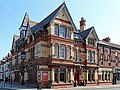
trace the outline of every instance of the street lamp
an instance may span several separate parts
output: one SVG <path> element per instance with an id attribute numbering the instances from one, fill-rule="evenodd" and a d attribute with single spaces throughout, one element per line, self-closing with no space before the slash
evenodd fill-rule
<path id="1" fill-rule="evenodd" d="M 25 72 L 24 68 L 25 69 L 24 65 L 24 61 L 26 57 L 26 53 L 27 52 L 23 51 L 21 53 L 21 65 L 20 70 L 22 78 L 21 84 L 24 85 L 24 70 Z"/>

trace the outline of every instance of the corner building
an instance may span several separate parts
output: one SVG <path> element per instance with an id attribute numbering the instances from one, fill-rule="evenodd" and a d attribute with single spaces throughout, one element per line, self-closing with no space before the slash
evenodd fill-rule
<path id="1" fill-rule="evenodd" d="M 100 78 L 102 69 L 100 69 L 100 64 L 99 66 L 100 61 L 98 57 L 99 56 L 99 52 L 98 45 L 99 39 L 96 32 L 94 27 L 91 27 L 87 29 L 85 28 L 86 24 L 85 25 L 86 20 L 82 17 L 80 23 L 80 28 L 78 31 L 76 28 L 69 12 L 65 3 L 62 3 L 59 7 L 48 16 L 40 22 L 36 22 L 31 20 L 28 15 L 29 14 L 25 13 L 22 23 L 19 29 L 20 31 L 20 35 L 14 35 L 13 37 L 12 50 L 11 48 L 12 58 L 12 78 L 13 82 L 20 83 L 21 83 L 23 80 L 25 84 L 32 84 L 36 86 L 41 84 L 43 88 L 44 87 L 56 88 L 61 87 L 72 87 L 78 85 L 78 86 L 83 85 L 97 85 L 101 82 L 99 78 Z M 21 54 L 24 50 L 25 54 L 25 59 L 23 60 L 22 61 Z M 111 73 L 112 69 L 110 68 Z"/>

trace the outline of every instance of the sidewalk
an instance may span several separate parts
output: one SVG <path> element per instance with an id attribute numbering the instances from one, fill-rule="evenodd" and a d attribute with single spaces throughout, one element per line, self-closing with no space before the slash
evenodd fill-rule
<path id="1" fill-rule="evenodd" d="M 72 90 L 77 88 L 78 89 L 90 89 L 88 88 L 97 89 L 101 89 L 105 88 L 103 89 L 116 88 L 120 88 L 120 84 L 116 85 L 104 85 L 92 86 L 80 86 L 68 88 L 59 88 L 59 90 Z M 58 89 L 53 89 L 56 90 Z"/>
<path id="2" fill-rule="evenodd" d="M 31 88 L 30 86 L 17 84 L 11 84 L 5 83 L 7 84 L 1 83 L 0 84 L 0 89 L 8 89 L 21 90 L 21 89 L 24 90 L 37 90 L 37 88 Z"/>
<path id="3" fill-rule="evenodd" d="M 44 90 L 69 90 L 78 89 L 76 90 L 81 89 L 90 89 L 88 88 L 96 89 L 100 89 L 105 88 L 103 89 L 107 88 L 105 89 L 114 88 L 120 88 L 120 84 L 116 85 L 106 85 L 92 86 L 80 86 L 68 88 L 64 88 L 52 89 L 41 89 Z M 5 84 L 5 85 L 2 83 L 0 83 L 0 89 L 4 89 L 2 90 L 7 89 L 20 90 L 37 90 L 37 88 L 32 88 L 26 85 L 15 84 L 9 85 L 11 84 Z"/>

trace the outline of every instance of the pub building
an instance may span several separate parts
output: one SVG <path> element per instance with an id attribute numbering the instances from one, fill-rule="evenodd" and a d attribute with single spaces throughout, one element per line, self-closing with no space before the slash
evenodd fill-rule
<path id="1" fill-rule="evenodd" d="M 98 85 L 102 82 L 101 79 L 104 78 L 106 84 L 109 83 L 113 84 L 112 83 L 112 78 L 108 82 L 109 77 L 115 76 L 112 71 L 114 69 L 110 66 L 111 67 L 101 67 L 101 64 L 102 60 L 100 54 L 101 43 L 99 39 L 95 29 L 94 26 L 90 27 L 91 28 L 86 29 L 86 20 L 82 17 L 80 21 L 80 27 L 81 28 L 77 29 L 73 21 L 65 2 L 64 2 L 55 10 L 49 15 L 40 22 L 36 22 L 30 19 L 28 13 L 26 12 L 25 14 L 22 22 L 19 29 L 20 33 L 20 35 L 14 35 L 13 38 L 11 53 L 12 55 L 12 66 L 10 70 L 12 78 L 12 82 L 16 83 L 27 84 L 32 85 L 36 87 L 47 87 L 51 88 L 68 87 L 78 86 L 93 85 Z M 25 52 L 24 59 L 21 58 L 21 52 Z M 107 46 L 112 45 L 116 47 L 118 45 L 107 43 Z M 110 69 L 109 70 L 106 75 L 106 69 Z M 106 46 L 106 44 L 102 42 L 102 45 Z M 115 63 L 110 62 L 115 67 Z M 110 75 L 106 80 L 106 76 Z M 118 51 L 118 58 L 120 53 Z M 114 50 L 110 52 L 114 52 Z M 119 63 L 119 61 L 115 61 L 117 62 Z M 104 61 L 107 62 L 107 60 Z M 106 68 L 105 70 L 103 69 Z"/>

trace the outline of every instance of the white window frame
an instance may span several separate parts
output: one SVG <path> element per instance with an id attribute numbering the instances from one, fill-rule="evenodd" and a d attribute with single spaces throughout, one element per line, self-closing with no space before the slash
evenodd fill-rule
<path id="1" fill-rule="evenodd" d="M 62 58 L 65 59 L 65 48 L 66 48 L 66 46 L 62 44 L 62 45 L 60 45 L 60 58 Z M 62 54 L 62 53 L 64 53 Z M 62 55 L 63 55 L 63 56 Z"/>

